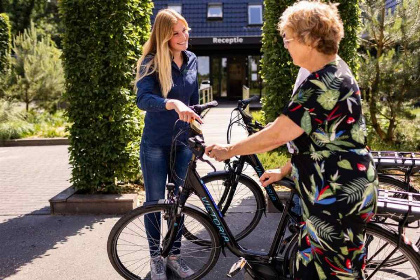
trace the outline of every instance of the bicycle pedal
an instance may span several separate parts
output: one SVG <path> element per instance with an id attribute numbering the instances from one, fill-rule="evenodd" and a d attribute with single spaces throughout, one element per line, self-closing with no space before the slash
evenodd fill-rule
<path id="1" fill-rule="evenodd" d="M 237 274 L 244 268 L 247 263 L 247 261 L 242 257 L 235 263 L 234 263 L 229 272 L 227 275 L 227 277 L 231 278 Z"/>

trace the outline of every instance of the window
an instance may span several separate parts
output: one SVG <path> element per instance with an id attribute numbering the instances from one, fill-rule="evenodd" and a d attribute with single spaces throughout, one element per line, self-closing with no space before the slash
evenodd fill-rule
<path id="1" fill-rule="evenodd" d="M 168 4 L 168 9 L 171 9 L 179 13 L 180 14 L 182 14 L 182 4 Z"/>
<path id="2" fill-rule="evenodd" d="M 249 25 L 261 25 L 263 24 L 262 11 L 262 5 L 249 5 L 248 8 L 248 21 Z"/>
<path id="3" fill-rule="evenodd" d="M 207 18 L 210 19 L 222 19 L 223 17 L 223 8 L 222 3 L 209 3 L 208 5 L 208 9 Z"/>

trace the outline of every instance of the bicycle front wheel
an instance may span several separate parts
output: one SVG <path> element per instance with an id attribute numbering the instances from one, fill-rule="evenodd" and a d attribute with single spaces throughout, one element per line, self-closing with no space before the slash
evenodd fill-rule
<path id="1" fill-rule="evenodd" d="M 151 254 L 155 255 L 160 253 L 162 249 L 162 241 L 170 229 L 168 227 L 173 205 L 157 203 L 152 205 L 140 207 L 131 211 L 120 219 L 113 228 L 108 238 L 107 250 L 109 259 L 116 271 L 126 279 L 150 279 L 150 264 Z M 184 206 L 182 214 L 183 218 L 183 227 L 180 227 L 180 231 L 187 227 L 196 237 L 206 241 L 206 246 L 198 245 L 194 242 L 184 237 L 181 233 L 176 235 L 180 237 L 175 242 L 171 252 L 175 255 L 180 255 L 188 266 L 194 271 L 194 274 L 185 279 L 199 279 L 206 275 L 216 263 L 220 253 L 220 240 L 217 232 L 209 220 L 202 213 Z"/>
<path id="2" fill-rule="evenodd" d="M 233 186 L 230 181 L 230 172 L 218 172 L 214 173 L 211 173 L 201 178 L 208 189 L 224 218 L 236 241 L 238 241 L 247 236 L 257 225 L 261 218 L 265 208 L 265 203 L 264 196 L 259 185 L 252 179 L 245 175 L 240 175 L 239 180 L 236 186 Z M 203 208 L 203 204 L 195 194 L 188 199 L 188 203 Z"/>

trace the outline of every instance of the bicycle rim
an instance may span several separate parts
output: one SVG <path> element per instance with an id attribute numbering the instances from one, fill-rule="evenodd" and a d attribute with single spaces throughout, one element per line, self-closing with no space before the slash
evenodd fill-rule
<path id="1" fill-rule="evenodd" d="M 236 240 L 239 241 L 248 235 L 256 227 L 262 216 L 265 206 L 264 197 L 260 188 L 256 183 L 246 177 L 241 176 L 235 190 L 225 184 L 227 183 L 229 177 L 229 173 L 223 173 L 203 177 L 202 179 L 220 210 L 224 212 L 223 217 Z M 189 203 L 204 209 L 202 202 L 195 194 L 188 199 L 188 203 Z M 230 197 L 226 195 L 227 193 Z"/>
<path id="2" fill-rule="evenodd" d="M 151 206 L 137 208 L 121 218 L 113 228 L 108 239 L 108 256 L 113 266 L 121 276 L 127 279 L 150 279 L 150 256 L 151 250 L 158 253 L 162 247 L 162 241 L 168 230 L 168 219 L 171 206 L 166 204 L 156 204 Z M 209 272 L 216 262 L 220 253 L 220 241 L 217 233 L 208 220 L 194 210 L 185 207 L 183 211 L 184 223 L 194 235 L 207 242 L 208 246 L 201 246 L 194 243 L 184 237 L 179 233 L 180 238 L 177 247 L 172 249 L 173 254 L 180 254 L 187 264 L 195 273 L 186 279 L 199 279 Z"/>
<path id="3" fill-rule="evenodd" d="M 366 236 L 366 245 L 367 261 L 365 272 L 368 278 L 381 263 L 395 250 L 395 252 L 388 261 L 386 261 L 370 279 L 375 280 L 384 280 L 382 279 L 395 280 L 403 279 L 408 280 L 416 280 L 420 279 L 420 256 L 412 247 L 408 246 L 402 242 L 399 248 L 397 250 L 398 239 L 398 235 L 377 225 L 371 225 L 367 227 Z M 401 260 L 397 262 L 390 261 L 399 259 Z"/>

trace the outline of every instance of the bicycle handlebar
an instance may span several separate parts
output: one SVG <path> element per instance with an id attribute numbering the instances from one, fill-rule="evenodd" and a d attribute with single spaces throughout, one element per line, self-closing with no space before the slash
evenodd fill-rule
<path id="1" fill-rule="evenodd" d="M 241 100 L 238 101 L 238 108 L 245 109 L 252 101 L 256 101 L 260 98 L 257 96 L 252 96 L 252 97 L 247 99 Z"/>
<path id="2" fill-rule="evenodd" d="M 188 106 L 195 112 L 199 115 L 201 116 L 201 113 L 205 110 L 209 108 L 217 107 L 218 106 L 218 102 L 216 101 L 212 101 L 201 105 L 199 104 L 191 106 Z"/>

